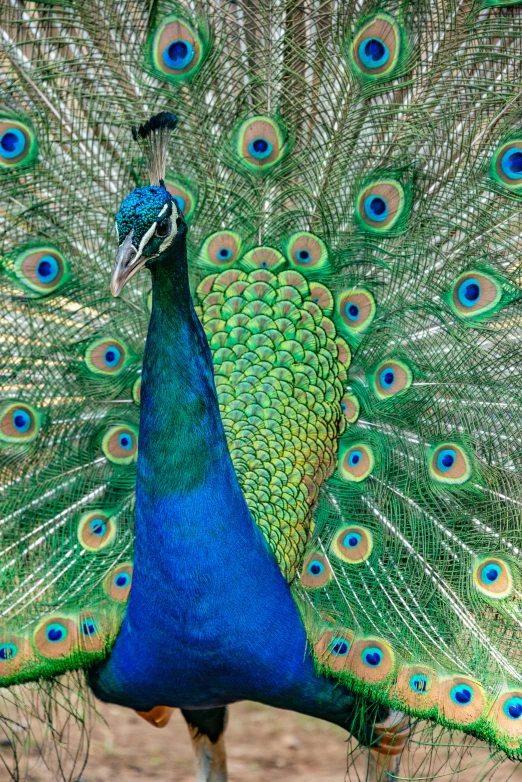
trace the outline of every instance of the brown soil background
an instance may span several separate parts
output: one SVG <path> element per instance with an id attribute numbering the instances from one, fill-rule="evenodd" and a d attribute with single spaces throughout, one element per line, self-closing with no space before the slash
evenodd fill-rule
<path id="1" fill-rule="evenodd" d="M 361 782 L 366 779 L 367 757 L 360 755 L 347 772 L 347 754 L 349 746 L 346 731 L 322 721 L 248 702 L 232 705 L 227 733 L 227 747 L 229 782 L 268 782 L 284 780 L 288 782 Z M 102 719 L 98 719 L 93 730 L 89 761 L 78 782 L 195 782 L 192 750 L 186 726 L 180 713 L 175 711 L 168 726 L 163 729 L 153 728 L 130 710 L 106 704 L 98 704 Z M 470 749 L 464 756 L 439 769 L 439 776 L 443 781 L 470 782 L 474 780 L 485 780 L 522 782 L 522 766 L 507 761 L 493 771 L 479 764 L 487 753 L 479 749 Z M 41 763 L 32 767 L 28 782 L 53 782 L 56 778 Z M 403 777 L 433 778 L 422 767 L 414 774 L 403 764 L 400 772 Z M 10 776 L 0 768 L 0 782 L 8 782 Z M 7 759 L 11 749 L 0 745 L 0 753 Z"/>

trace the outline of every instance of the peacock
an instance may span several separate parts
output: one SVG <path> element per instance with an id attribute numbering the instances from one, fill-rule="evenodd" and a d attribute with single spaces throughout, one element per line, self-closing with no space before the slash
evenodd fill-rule
<path id="1" fill-rule="evenodd" d="M 413 725 L 449 730 L 487 743 L 491 758 L 522 758 L 522 3 L 501 0 L 3 0 L 0 11 L 1 350 L 0 429 L 0 684 L 3 689 L 2 729 L 10 737 L 42 708 L 55 746 L 67 743 L 51 721 L 58 699 L 78 719 L 91 696 L 133 709 L 159 727 L 180 707 L 190 728 L 202 781 L 226 780 L 224 740 L 228 704 L 245 699 L 308 714 L 340 725 L 381 758 L 380 772 L 392 777 Z"/>

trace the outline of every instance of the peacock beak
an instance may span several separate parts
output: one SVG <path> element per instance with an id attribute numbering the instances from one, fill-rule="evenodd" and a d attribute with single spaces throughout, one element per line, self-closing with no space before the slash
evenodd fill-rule
<path id="1" fill-rule="evenodd" d="M 112 295 L 117 297 L 128 281 L 144 266 L 147 260 L 136 248 L 132 243 L 133 231 L 131 231 L 119 247 L 117 252 L 115 265 L 112 276 L 110 288 Z"/>

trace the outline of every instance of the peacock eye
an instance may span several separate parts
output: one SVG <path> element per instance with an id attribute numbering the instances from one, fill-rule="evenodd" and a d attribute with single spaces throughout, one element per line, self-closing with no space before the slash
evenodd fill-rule
<path id="1" fill-rule="evenodd" d="M 159 238 L 165 238 L 170 233 L 171 225 L 171 220 L 167 219 L 162 221 L 157 224 L 155 232 L 155 236 Z"/>

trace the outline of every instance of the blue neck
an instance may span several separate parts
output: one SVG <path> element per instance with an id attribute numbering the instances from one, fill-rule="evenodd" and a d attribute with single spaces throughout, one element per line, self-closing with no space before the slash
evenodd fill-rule
<path id="1" fill-rule="evenodd" d="M 205 335 L 192 305 L 189 289 L 185 243 L 175 246 L 175 252 L 170 259 L 152 266 L 153 304 L 143 363 L 140 439 L 138 463 L 138 488 L 151 499 L 182 494 L 192 491 L 205 482 L 211 470 L 231 471 L 232 467 L 219 411 L 213 376 L 212 359 Z"/>

